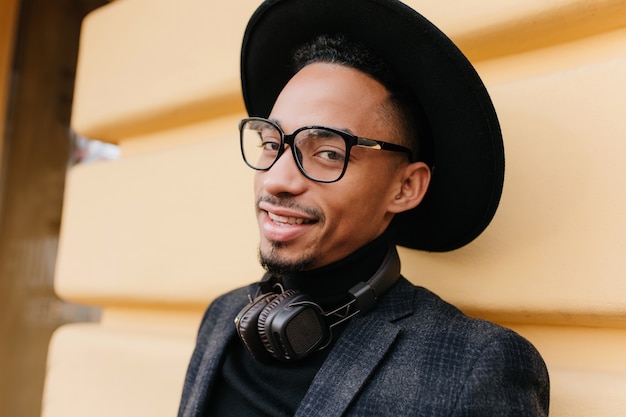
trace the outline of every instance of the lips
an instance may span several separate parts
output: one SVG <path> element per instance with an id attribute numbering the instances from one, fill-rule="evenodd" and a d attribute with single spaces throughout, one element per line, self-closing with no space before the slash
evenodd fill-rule
<path id="1" fill-rule="evenodd" d="M 267 197 L 260 200 L 257 206 L 259 214 L 259 223 L 263 237 L 271 242 L 285 244 L 291 242 L 295 242 L 308 233 L 314 225 L 320 221 L 320 216 L 312 211 L 316 209 L 309 209 L 293 204 L 293 202 L 278 204 L 274 201 L 269 202 Z"/>
<path id="2" fill-rule="evenodd" d="M 299 217 L 292 217 L 282 216 L 271 212 L 267 212 L 270 219 L 276 224 L 295 225 L 307 224 L 312 222 L 311 220 Z"/>

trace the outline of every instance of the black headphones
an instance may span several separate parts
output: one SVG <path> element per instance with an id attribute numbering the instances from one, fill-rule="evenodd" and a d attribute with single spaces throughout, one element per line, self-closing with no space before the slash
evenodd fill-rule
<path id="1" fill-rule="evenodd" d="M 283 290 L 277 283 L 273 287 L 280 287 L 281 292 L 270 291 L 257 297 L 241 310 L 235 319 L 235 325 L 239 336 L 247 350 L 259 361 L 268 362 L 274 358 L 284 362 L 289 362 L 301 359 L 313 352 L 320 350 L 329 345 L 332 339 L 332 328 L 359 314 L 370 310 L 375 304 L 379 296 L 389 289 L 400 277 L 400 261 L 395 245 L 390 245 L 384 260 L 374 275 L 366 282 L 360 282 L 348 291 L 352 298 L 348 303 L 332 311 L 326 312 L 309 296 L 293 289 Z M 266 274 L 261 282 L 261 286 L 269 284 L 272 275 Z"/>

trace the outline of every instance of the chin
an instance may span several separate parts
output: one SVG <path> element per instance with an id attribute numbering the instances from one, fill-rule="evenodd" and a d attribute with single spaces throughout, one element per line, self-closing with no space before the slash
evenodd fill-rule
<path id="1" fill-rule="evenodd" d="M 259 254 L 259 260 L 264 269 L 268 272 L 276 274 L 288 274 L 288 273 L 304 271 L 310 269 L 316 262 L 316 257 L 301 253 L 291 256 L 285 253 L 284 243 L 279 245 L 273 245 L 270 250 L 266 250 L 260 249 Z"/>

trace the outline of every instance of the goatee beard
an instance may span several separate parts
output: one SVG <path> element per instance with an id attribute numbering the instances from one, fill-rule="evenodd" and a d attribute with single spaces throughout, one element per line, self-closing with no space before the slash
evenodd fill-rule
<path id="1" fill-rule="evenodd" d="M 289 260 L 281 259 L 280 255 L 278 255 L 276 249 L 280 248 L 281 244 L 274 244 L 269 254 L 265 254 L 259 249 L 259 258 L 261 266 L 269 273 L 279 275 L 287 275 L 308 270 L 315 262 L 314 257 L 304 257 L 294 260 Z"/>

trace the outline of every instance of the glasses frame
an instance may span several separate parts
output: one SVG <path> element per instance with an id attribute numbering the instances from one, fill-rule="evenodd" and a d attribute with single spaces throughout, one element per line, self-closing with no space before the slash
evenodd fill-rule
<path id="1" fill-rule="evenodd" d="M 290 146 L 292 156 L 300 172 L 307 178 L 313 181 L 323 183 L 331 183 L 339 181 L 344 175 L 346 171 L 349 159 L 351 148 L 354 146 L 358 146 L 376 150 L 407 153 L 410 162 L 414 162 L 412 151 L 408 148 L 403 146 L 378 140 L 360 137 L 337 129 L 315 125 L 300 127 L 290 134 L 286 134 L 277 123 L 267 119 L 259 117 L 242 118 L 239 123 L 240 141 L 240 150 L 245 163 L 251 168 L 260 171 L 269 171 L 285 152 L 285 144 Z M 342 171 L 336 180 L 322 180 L 312 177 L 307 174 L 297 156 L 294 144 L 295 137 L 301 132 L 308 129 L 324 129 L 334 133 L 342 137 L 346 144 L 346 154 Z M 244 139 L 243 128 L 246 123 L 256 121 L 268 123 L 280 133 L 280 146 L 275 159 L 267 168 L 259 168 L 251 164 L 246 158 L 244 150 Z"/>

